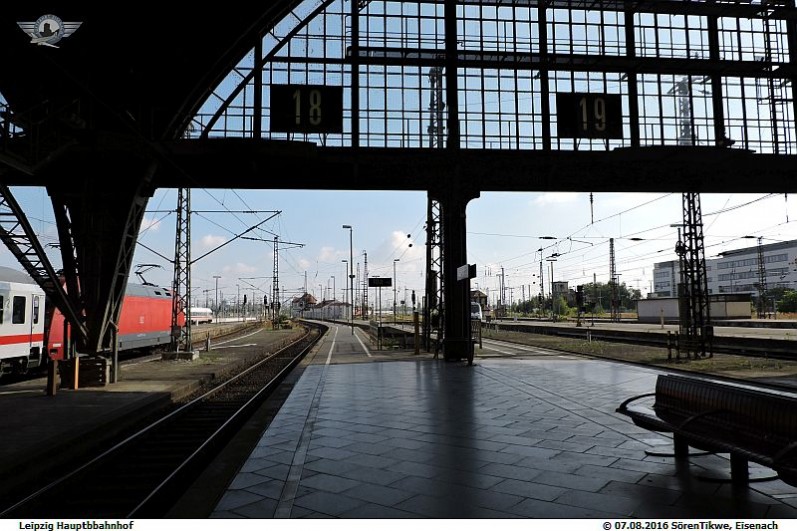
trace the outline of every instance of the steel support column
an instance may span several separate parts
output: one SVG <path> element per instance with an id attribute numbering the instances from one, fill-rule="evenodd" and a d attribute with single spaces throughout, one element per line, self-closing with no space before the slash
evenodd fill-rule
<path id="1" fill-rule="evenodd" d="M 117 323 L 130 271 L 137 238 L 148 200 L 152 193 L 151 182 L 156 166 L 153 161 L 143 159 L 124 151 L 94 154 L 59 167 L 59 173 L 69 175 L 69 179 L 52 180 L 53 184 L 47 187 L 55 211 L 60 233 L 65 233 L 61 225 L 67 217 L 70 222 L 71 243 L 61 237 L 61 251 L 65 263 L 76 262 L 75 270 L 64 269 L 66 286 L 79 286 L 79 298 L 84 306 L 85 336 L 75 335 L 78 351 L 87 354 L 107 353 L 111 346 L 110 323 Z"/>
<path id="2" fill-rule="evenodd" d="M 469 280 L 457 281 L 457 268 L 467 264 L 466 231 L 466 207 L 470 200 L 479 197 L 479 192 L 468 190 L 461 184 L 449 186 L 443 193 L 437 195 L 442 205 L 442 233 L 444 261 L 443 265 L 445 316 L 443 324 L 444 328 L 443 350 L 444 360 L 455 361 L 467 359 L 473 346 L 471 341 L 470 322 Z"/>

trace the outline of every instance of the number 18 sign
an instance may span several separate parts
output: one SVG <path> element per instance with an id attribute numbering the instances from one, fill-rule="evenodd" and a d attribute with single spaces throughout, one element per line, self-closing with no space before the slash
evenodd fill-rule
<path id="1" fill-rule="evenodd" d="M 307 85 L 271 85 L 270 90 L 270 131 L 275 132 L 318 133 L 342 133 L 342 123 L 343 91 L 341 86 Z"/>
<path id="2" fill-rule="evenodd" d="M 620 94 L 582 93 L 558 93 L 556 97 L 558 137 L 563 138 L 623 138 L 622 129 L 622 102 Z"/>

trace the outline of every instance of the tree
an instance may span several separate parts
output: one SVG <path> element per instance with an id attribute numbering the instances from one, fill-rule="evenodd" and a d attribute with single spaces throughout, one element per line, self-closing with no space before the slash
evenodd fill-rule
<path id="1" fill-rule="evenodd" d="M 782 298 L 778 301 L 777 306 L 778 311 L 783 312 L 797 312 L 797 291 L 792 290 L 788 290 L 783 292 Z"/>
<path id="2" fill-rule="evenodd" d="M 593 304 L 598 305 L 603 308 L 609 308 L 611 299 L 611 290 L 609 284 L 598 282 L 597 284 L 593 283 L 584 284 L 584 291 L 587 303 L 585 304 L 590 311 Z M 618 285 L 618 292 L 619 304 L 621 308 L 635 308 L 637 300 L 641 299 L 641 291 L 637 289 L 629 289 L 624 282 Z"/>

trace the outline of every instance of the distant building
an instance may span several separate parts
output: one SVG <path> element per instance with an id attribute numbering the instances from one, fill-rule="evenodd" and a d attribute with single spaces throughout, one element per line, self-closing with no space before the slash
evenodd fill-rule
<path id="1" fill-rule="evenodd" d="M 558 301 L 562 297 L 564 297 L 568 305 L 575 305 L 575 293 L 569 289 L 569 285 L 567 281 L 553 281 L 552 284 L 552 294 L 554 299 Z"/>
<path id="2" fill-rule="evenodd" d="M 739 319 L 751 319 L 751 294 L 718 294 L 709 296 L 710 314 L 712 321 Z M 637 300 L 638 322 L 655 323 L 661 322 L 668 323 L 678 323 L 680 314 L 679 299 L 675 297 L 661 297 Z"/>
<path id="3" fill-rule="evenodd" d="M 308 319 L 333 320 L 341 320 L 350 318 L 350 305 L 336 300 L 326 300 L 307 307 L 304 313 L 304 317 Z"/>
<path id="4" fill-rule="evenodd" d="M 470 292 L 470 300 L 478 303 L 485 310 L 488 306 L 488 298 L 486 294 L 479 290 L 473 290 L 473 288 Z"/>
<path id="5" fill-rule="evenodd" d="M 302 313 L 317 304 L 317 300 L 311 294 L 306 293 L 301 296 L 293 298 L 291 301 L 291 316 L 301 316 Z"/>
<path id="6" fill-rule="evenodd" d="M 749 294 L 757 297 L 759 286 L 758 245 L 720 253 L 718 258 L 706 259 L 708 294 Z M 797 240 L 762 245 L 763 251 L 767 289 L 778 288 L 797 288 Z M 677 297 L 677 286 L 680 281 L 680 269 L 678 259 L 654 264 L 653 277 L 653 297 Z"/>

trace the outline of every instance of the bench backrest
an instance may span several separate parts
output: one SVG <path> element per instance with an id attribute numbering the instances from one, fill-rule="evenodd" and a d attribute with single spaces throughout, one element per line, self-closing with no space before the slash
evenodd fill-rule
<path id="1" fill-rule="evenodd" d="M 714 417 L 725 419 L 735 424 L 791 440 L 797 440 L 797 397 L 776 391 L 760 390 L 734 384 L 674 375 L 660 375 L 657 380 L 656 389 L 656 403 L 654 407 L 658 413 L 666 415 L 667 411 L 689 414 L 698 414 L 703 412 L 722 411 Z"/>

